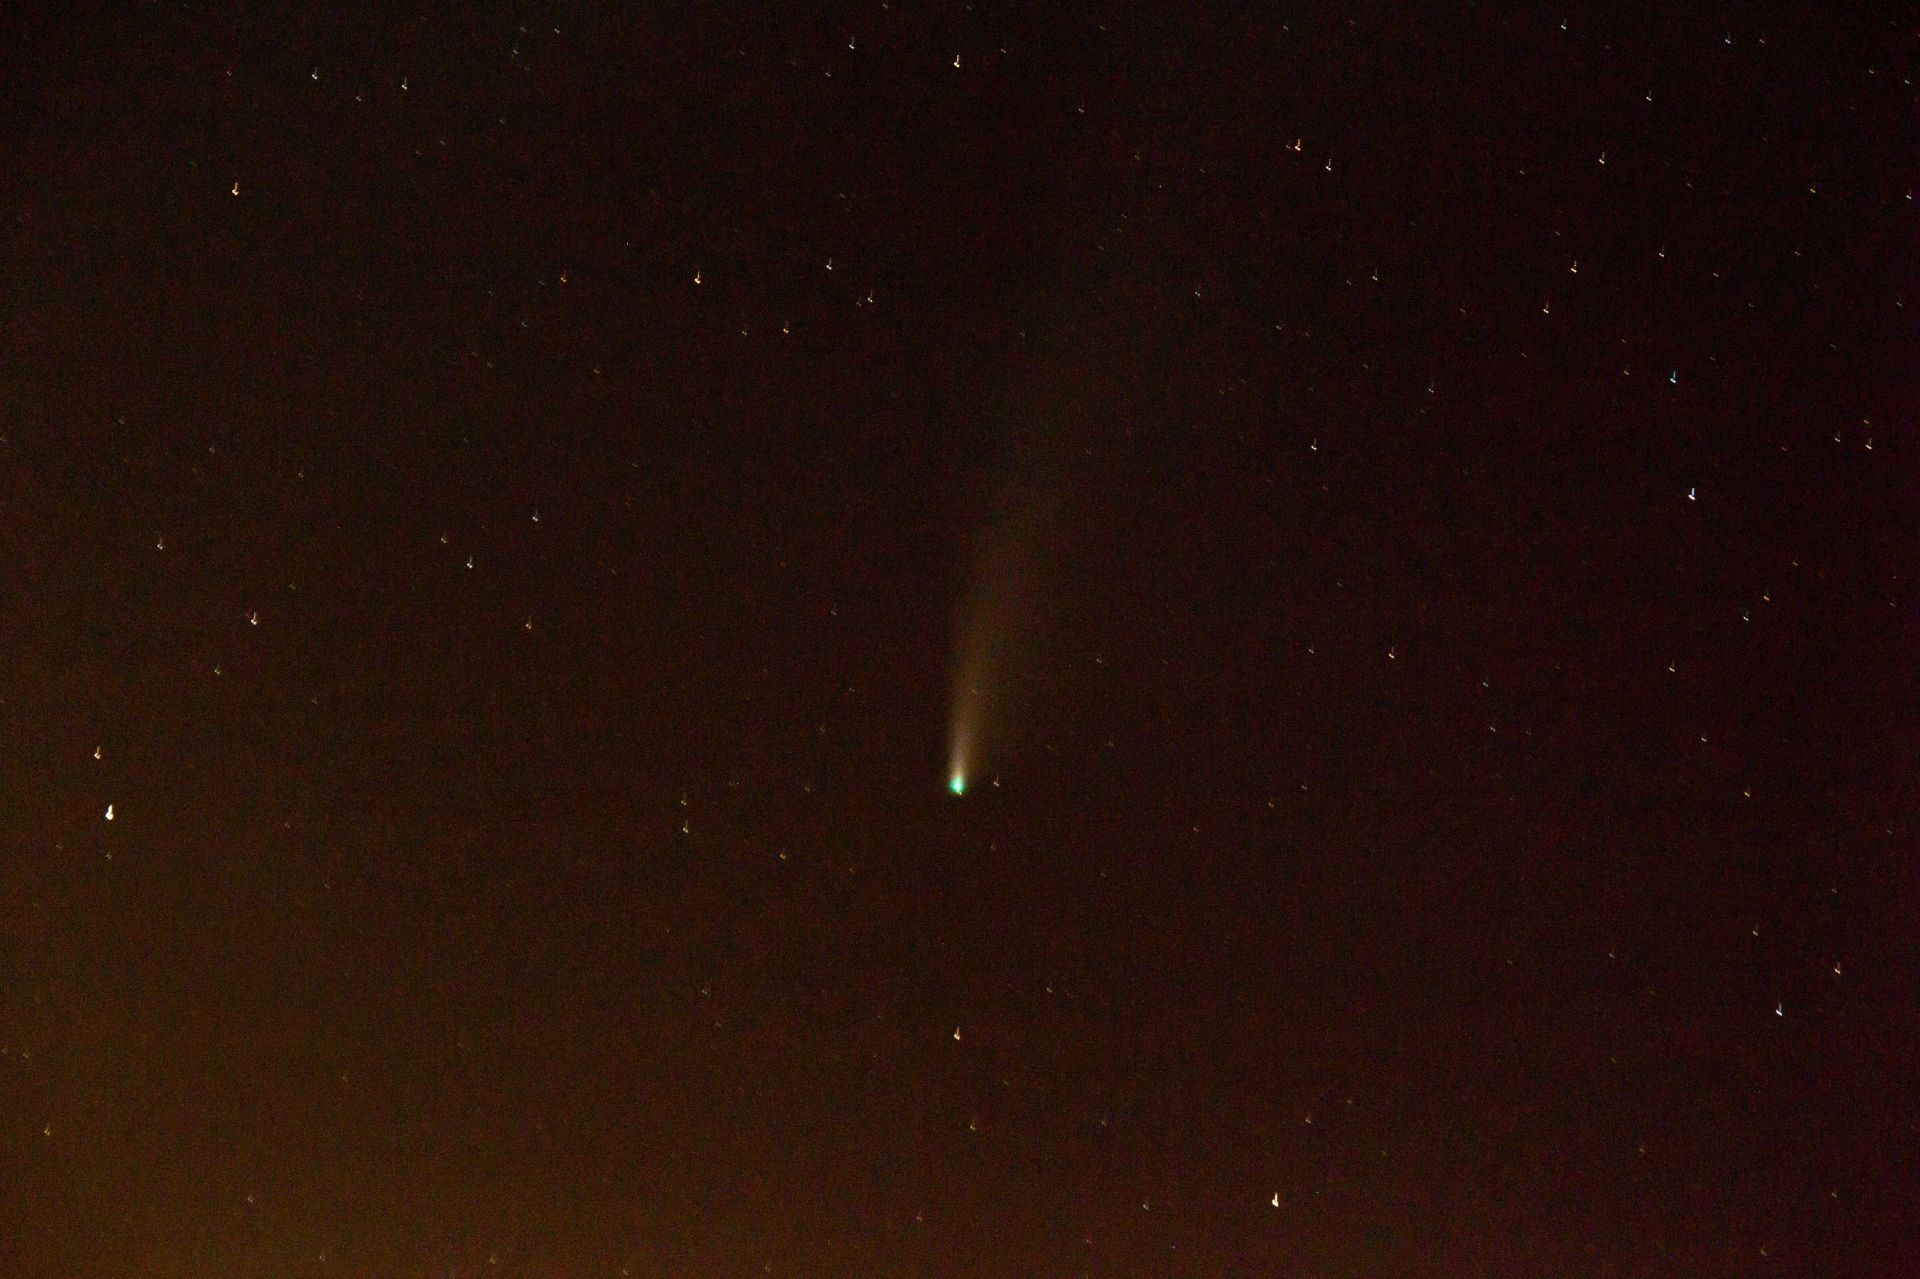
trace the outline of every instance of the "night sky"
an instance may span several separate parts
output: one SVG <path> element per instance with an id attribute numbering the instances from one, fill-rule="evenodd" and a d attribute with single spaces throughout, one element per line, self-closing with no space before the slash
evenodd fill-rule
<path id="1" fill-rule="evenodd" d="M 639 1276 L 656 1279 L 1920 1274 L 1920 734 L 1916 24 L 1900 7 L 1806 5 L 1798 18 L 1678 4 L 1643 22 L 1598 5 L 601 4 L 52 5 L 0 21 L 0 1273 L 35 1276 Z"/>

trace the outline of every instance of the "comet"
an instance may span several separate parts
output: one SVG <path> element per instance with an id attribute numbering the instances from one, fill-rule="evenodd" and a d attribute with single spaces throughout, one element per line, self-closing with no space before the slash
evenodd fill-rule
<path id="1" fill-rule="evenodd" d="M 1020 704 L 1014 690 L 1034 618 L 1043 615 L 1044 551 L 1050 546 L 1057 521 L 1057 435 L 1034 429 L 1015 439 L 976 544 L 969 586 L 958 617 L 946 788 L 955 797 L 964 796 L 986 757 L 1005 733 L 1000 721 Z"/>

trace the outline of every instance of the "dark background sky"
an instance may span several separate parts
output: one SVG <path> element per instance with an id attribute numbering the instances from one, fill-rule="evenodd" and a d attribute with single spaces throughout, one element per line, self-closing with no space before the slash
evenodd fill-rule
<path id="1" fill-rule="evenodd" d="M 1920 1265 L 1915 818 L 1915 32 L 1910 16 L 1765 18 L 1685 7 L 1627 24 L 1600 7 L 887 4 L 75 6 L 0 21 L 0 1272 L 13 1276 L 1192 1276 L 1913 1274 Z M 1044 489 L 1052 510 L 1022 608 L 988 619 L 1015 643 L 970 794 L 945 793 L 953 656 L 994 494 Z"/>

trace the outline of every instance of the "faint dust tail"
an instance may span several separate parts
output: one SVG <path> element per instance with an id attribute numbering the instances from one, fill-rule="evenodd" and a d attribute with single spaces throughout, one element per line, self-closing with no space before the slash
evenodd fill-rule
<path id="1" fill-rule="evenodd" d="M 1021 712 L 1023 668 L 1047 607 L 1045 582 L 1051 542 L 1059 525 L 1058 439 L 1040 431 L 1013 441 L 1006 468 L 995 483 L 991 503 L 976 540 L 966 593 L 961 600 L 952 691 L 948 786 L 953 795 L 963 794 L 991 761 L 1006 732 L 1006 724 Z"/>

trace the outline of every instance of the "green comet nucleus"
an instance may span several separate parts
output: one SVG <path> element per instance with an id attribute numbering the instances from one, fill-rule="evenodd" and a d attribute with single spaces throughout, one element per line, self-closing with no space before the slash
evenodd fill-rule
<path id="1" fill-rule="evenodd" d="M 966 787 L 966 780 L 963 775 L 955 774 L 950 778 L 949 787 L 951 793 L 957 796 L 964 794 Z"/>

